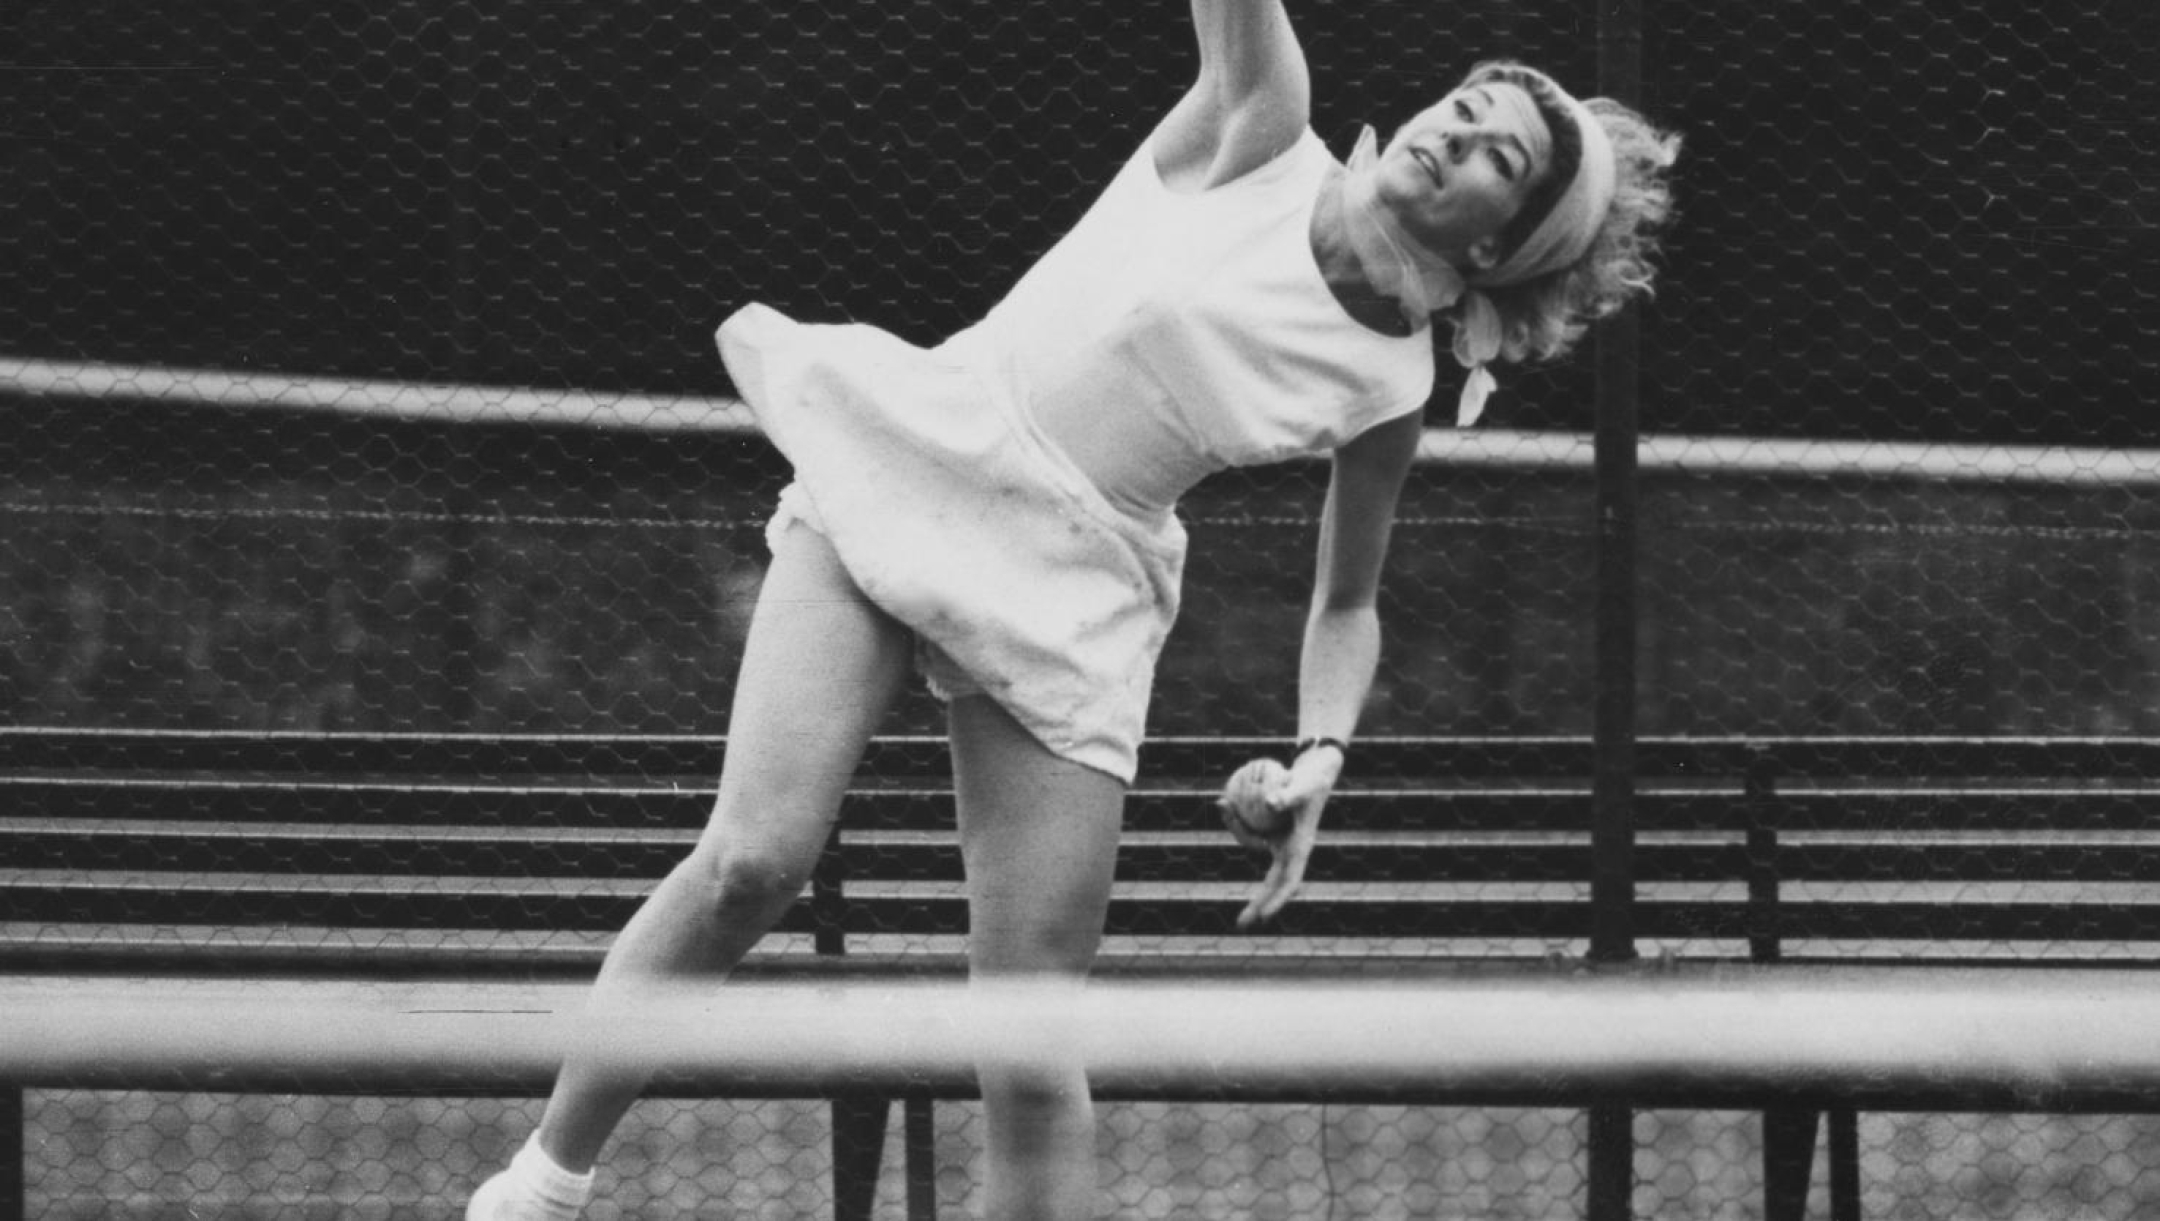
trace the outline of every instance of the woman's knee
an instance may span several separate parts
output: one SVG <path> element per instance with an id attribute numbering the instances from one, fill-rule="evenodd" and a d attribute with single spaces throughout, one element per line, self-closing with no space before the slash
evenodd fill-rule
<path id="1" fill-rule="evenodd" d="M 702 844 L 676 869 L 675 877 L 692 891 L 696 905 L 713 920 L 730 921 L 753 915 L 774 918 L 807 887 L 815 861 L 801 859 L 802 854 L 768 845 L 723 842 Z"/>

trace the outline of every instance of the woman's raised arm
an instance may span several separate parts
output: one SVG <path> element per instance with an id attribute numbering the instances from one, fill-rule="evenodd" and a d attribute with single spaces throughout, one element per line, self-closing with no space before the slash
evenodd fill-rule
<path id="1" fill-rule="evenodd" d="M 1197 191 L 1233 180 L 1284 152 L 1306 129 L 1310 112 L 1310 82 L 1306 61 L 1280 0 L 1193 0 L 1192 13 L 1201 64 L 1195 84 L 1158 127 L 1155 139 L 1156 164 L 1165 182 L 1175 189 Z"/>

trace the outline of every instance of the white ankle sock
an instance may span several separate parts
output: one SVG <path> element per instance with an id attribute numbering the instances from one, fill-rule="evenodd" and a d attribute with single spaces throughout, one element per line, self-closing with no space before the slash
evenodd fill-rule
<path id="1" fill-rule="evenodd" d="M 574 1174 L 558 1165 L 540 1148 L 536 1135 L 523 1146 L 505 1169 L 483 1184 L 473 1195 L 467 1208 L 467 1221 L 575 1221 L 591 1192 L 593 1173 Z"/>
<path id="2" fill-rule="evenodd" d="M 542 1150 L 535 1133 L 512 1159 L 511 1169 L 541 1202 L 551 1206 L 568 1208 L 573 1213 L 583 1206 L 590 1196 L 594 1177 L 590 1170 L 578 1175 L 560 1166 Z"/>

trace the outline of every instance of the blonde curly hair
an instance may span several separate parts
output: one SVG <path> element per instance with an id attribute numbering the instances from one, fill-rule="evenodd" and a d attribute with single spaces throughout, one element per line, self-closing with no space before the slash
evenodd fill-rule
<path id="1" fill-rule="evenodd" d="M 1612 201 L 1600 228 L 1583 256 L 1571 265 L 1519 283 L 1481 288 L 1498 311 L 1502 324 L 1501 358 L 1511 362 L 1554 359 L 1568 353 L 1595 320 L 1616 312 L 1632 298 L 1652 294 L 1661 235 L 1674 210 L 1668 172 L 1678 156 L 1680 137 L 1659 129 L 1630 108 L 1604 97 L 1582 102 L 1603 128 L 1614 151 L 1616 181 Z M 1555 185 L 1532 196 L 1501 236 L 1509 252 L 1535 228 L 1575 170 L 1581 142 L 1557 87 L 1544 74 L 1512 62 L 1481 63 L 1466 77 L 1465 86 L 1493 80 L 1516 84 L 1529 92 L 1555 137 Z"/>

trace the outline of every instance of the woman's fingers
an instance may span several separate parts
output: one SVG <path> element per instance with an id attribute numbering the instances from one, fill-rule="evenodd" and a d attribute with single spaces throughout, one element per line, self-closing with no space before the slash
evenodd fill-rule
<path id="1" fill-rule="evenodd" d="M 1250 928 L 1273 919 L 1300 888 L 1317 836 L 1321 798 L 1315 797 L 1299 810 L 1289 834 L 1272 845 L 1273 859 L 1269 872 L 1237 921 L 1239 929 Z"/>

